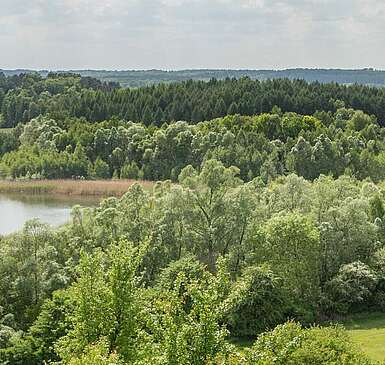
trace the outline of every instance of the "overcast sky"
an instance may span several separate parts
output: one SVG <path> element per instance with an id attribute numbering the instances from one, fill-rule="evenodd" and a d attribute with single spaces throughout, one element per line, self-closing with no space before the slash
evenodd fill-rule
<path id="1" fill-rule="evenodd" d="M 371 67 L 385 69 L 385 0 L 173 0 L 0 0 L 0 68 L 69 69 L 141 69 L 228 68 L 278 69 L 295 67 L 344 68 L 356 68 Z"/>

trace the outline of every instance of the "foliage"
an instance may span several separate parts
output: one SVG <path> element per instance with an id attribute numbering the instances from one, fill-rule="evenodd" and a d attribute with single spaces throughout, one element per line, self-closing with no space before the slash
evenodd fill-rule
<path id="1" fill-rule="evenodd" d="M 137 284 L 135 275 L 143 255 L 143 249 L 138 249 L 124 241 L 114 247 L 112 245 L 106 257 L 102 252 L 96 252 L 92 255 L 83 255 L 79 268 L 79 278 L 74 286 L 75 313 L 72 318 L 73 328 L 66 336 L 61 339 L 58 345 L 59 352 L 65 361 L 69 361 L 75 354 L 80 355 L 87 346 L 104 338 L 108 344 L 109 348 L 118 349 L 125 361 L 136 360 L 139 350 L 135 344 L 135 339 L 138 335 L 137 320 L 138 313 L 137 304 Z"/>
<path id="2" fill-rule="evenodd" d="M 203 365 L 211 362 L 220 354 L 225 355 L 230 351 L 230 347 L 225 340 L 227 336 L 227 331 L 224 326 L 220 324 L 220 320 L 223 316 L 223 297 L 227 289 L 225 276 L 222 272 L 215 277 L 207 272 L 203 279 L 191 281 L 181 272 L 176 279 L 174 287 L 171 291 L 166 292 L 165 298 L 155 302 L 155 306 L 161 313 L 158 320 L 153 324 L 153 331 L 159 343 L 153 353 L 157 354 L 156 359 L 152 359 L 151 363 L 168 365 L 189 364 Z"/>
<path id="3" fill-rule="evenodd" d="M 81 355 L 77 358 L 72 358 L 68 364 L 71 365 L 117 365 L 124 363 L 120 362 L 118 356 L 115 354 L 109 354 L 108 342 L 102 340 L 95 344 L 89 345 Z"/>
<path id="4" fill-rule="evenodd" d="M 297 298 L 296 303 L 302 303 L 301 310 L 307 311 L 318 302 L 319 294 L 319 256 L 320 248 L 319 233 L 316 228 L 309 219 L 296 213 L 290 213 L 285 215 L 278 215 L 269 220 L 264 228 L 263 232 L 265 236 L 264 249 L 264 256 L 274 269 L 283 279 L 283 285 L 291 296 Z M 306 315 L 310 315 L 311 311 L 303 314 L 306 319 L 312 321 L 311 317 L 307 319 Z"/>
<path id="5" fill-rule="evenodd" d="M 314 116 L 291 113 L 277 114 L 271 113 L 251 117 L 235 115 L 190 125 L 186 122 L 173 122 L 157 127 L 113 119 L 98 123 L 89 123 L 82 119 L 67 118 L 63 121 L 53 119 L 46 116 L 40 116 L 21 126 L 0 134 L 0 169 L 2 176 L 14 178 L 72 178 L 76 177 L 93 178 L 128 178 L 154 180 L 177 179 L 181 171 L 190 164 L 197 171 L 205 160 L 216 159 L 220 161 L 227 167 L 234 166 L 239 168 L 241 178 L 247 182 L 258 176 L 267 182 L 280 176 L 294 173 L 307 179 L 314 180 L 323 174 L 338 177 L 345 173 L 362 179 L 369 177 L 376 182 L 384 179 L 385 154 L 384 133 L 374 118 L 359 111 L 344 108 L 328 114 L 328 124 Z M 352 126 L 360 118 L 366 121 L 361 128 Z"/>
<path id="6" fill-rule="evenodd" d="M 242 275 L 233 285 L 228 298 L 227 297 L 228 307 L 226 315 L 228 316 L 227 322 L 232 336 L 237 337 L 253 337 L 257 334 L 285 321 L 285 311 L 289 306 L 288 299 L 282 287 L 282 280 L 273 273 L 268 266 L 251 266 L 246 269 Z"/>
<path id="7" fill-rule="evenodd" d="M 91 173 L 91 176 L 97 179 L 106 179 L 111 177 L 108 164 L 101 159 L 99 158 L 97 158 L 95 162 L 94 167 Z"/>
<path id="8" fill-rule="evenodd" d="M 0 77 L 0 94 L 2 98 L 0 118 L 7 129 L 0 132 L 0 176 L 14 178 L 72 178 L 76 177 L 93 178 L 134 178 L 150 180 L 169 179 L 176 181 L 182 169 L 190 165 L 198 170 L 203 160 L 218 159 L 227 167 L 237 166 L 244 181 L 259 176 L 266 182 L 284 174 L 294 173 L 312 180 L 323 174 L 338 177 L 345 173 L 363 179 L 369 176 L 374 182 L 384 179 L 385 161 L 384 131 L 379 127 L 384 123 L 383 105 L 384 89 L 355 86 L 311 84 L 298 80 L 279 80 L 253 81 L 248 78 L 190 82 L 137 89 L 121 89 L 91 78 L 68 74 L 50 74 L 45 79 L 35 74 Z"/>
<path id="9" fill-rule="evenodd" d="M 220 80 L 212 79 L 208 81 L 189 81 L 129 89 L 120 88 L 115 84 L 102 83 L 95 79 L 74 74 L 65 74 L 51 74 L 46 78 L 33 74 L 24 74 L 7 77 L 0 75 L 1 113 L 4 119 L 3 126 L 12 127 L 19 123 L 24 123 L 42 114 L 49 114 L 54 117 L 82 117 L 91 121 L 100 121 L 116 117 L 139 122 L 159 124 L 174 120 L 185 120 L 194 123 L 236 113 L 250 115 L 271 111 L 275 105 L 285 112 L 294 112 L 311 115 L 317 111 L 334 112 L 338 106 L 344 105 L 365 111 L 369 115 L 373 114 L 382 121 L 384 117 L 383 105 L 384 89 L 361 85 L 341 85 L 333 83 L 323 84 L 316 82 L 308 83 L 302 79 L 277 79 L 253 80 L 247 77 Z"/>
<path id="10" fill-rule="evenodd" d="M 170 291 L 175 290 L 176 285 L 178 277 L 182 272 L 184 276 L 184 281 L 190 283 L 194 281 L 198 281 L 202 279 L 205 275 L 205 266 L 197 260 L 192 256 L 187 256 L 179 260 L 171 263 L 164 269 L 162 271 L 159 276 L 158 283 L 159 288 Z"/>
<path id="11" fill-rule="evenodd" d="M 371 270 L 368 266 L 359 261 L 348 264 L 342 266 L 337 274 L 327 285 L 327 291 L 332 297 L 332 303 L 337 307 L 336 310 L 342 312 L 352 311 L 358 307 L 356 306 L 362 306 L 367 307 L 367 302 L 376 287 L 378 280 L 376 273 Z"/>
<path id="12" fill-rule="evenodd" d="M 286 363 L 332 363 L 365 364 L 365 360 L 353 348 L 341 329 L 304 329 L 294 324 L 278 327 L 273 332 L 261 333 L 290 318 L 307 325 L 344 314 L 382 309 L 385 295 L 384 276 L 384 236 L 381 221 L 384 196 L 382 183 L 376 184 L 343 175 L 336 179 L 323 175 L 311 182 L 292 173 L 264 183 L 261 177 L 245 183 L 239 176 L 239 169 L 214 159 L 206 159 L 200 167 L 187 166 L 180 171 L 177 185 L 168 180 L 154 184 L 152 192 L 134 183 L 121 198 L 109 197 L 92 209 L 73 208 L 71 223 L 59 228 L 51 228 L 37 221 L 30 221 L 21 232 L 0 238 L 0 358 L 5 363 L 22 365 L 58 361 L 64 364 L 85 364 L 93 362 L 142 365 L 147 364 L 230 364 Z M 229 343 L 229 335 L 259 337 L 252 351 L 237 352 Z"/>
<path id="13" fill-rule="evenodd" d="M 359 365 L 370 364 L 369 360 L 355 350 L 344 330 L 339 327 L 331 327 L 325 328 L 315 327 L 307 329 L 302 329 L 300 325 L 290 322 L 279 326 L 275 329 L 260 336 L 252 348 L 248 356 L 250 364 L 271 365 L 269 364 L 295 365 L 320 364 L 330 365 L 334 364 Z"/>

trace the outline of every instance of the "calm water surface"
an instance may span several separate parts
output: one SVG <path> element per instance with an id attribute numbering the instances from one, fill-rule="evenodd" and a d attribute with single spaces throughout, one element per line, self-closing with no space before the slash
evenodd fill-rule
<path id="1" fill-rule="evenodd" d="M 22 229 L 25 222 L 34 218 L 39 218 L 42 222 L 47 223 L 53 226 L 59 226 L 69 221 L 71 209 L 74 205 L 89 206 L 95 206 L 99 200 L 93 198 L 75 197 L 48 195 L 4 194 L 0 192 L 0 235 L 8 234 Z"/>

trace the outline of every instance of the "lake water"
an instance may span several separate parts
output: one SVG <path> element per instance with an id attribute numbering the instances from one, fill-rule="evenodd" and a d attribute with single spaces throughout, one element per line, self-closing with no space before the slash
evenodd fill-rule
<path id="1" fill-rule="evenodd" d="M 97 199 L 93 198 L 75 197 L 48 195 L 4 194 L 0 192 L 0 235 L 3 235 L 18 231 L 23 228 L 25 222 L 34 218 L 39 218 L 42 222 L 47 223 L 53 226 L 58 226 L 67 223 L 70 218 L 70 213 L 73 206 L 78 204 L 82 206 L 95 206 L 97 203 Z"/>

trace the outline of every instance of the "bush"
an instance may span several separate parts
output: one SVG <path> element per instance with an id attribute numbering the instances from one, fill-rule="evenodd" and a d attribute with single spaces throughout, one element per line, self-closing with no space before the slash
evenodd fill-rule
<path id="1" fill-rule="evenodd" d="M 247 364 L 260 365 L 312 365 L 369 365 L 371 362 L 362 354 L 355 349 L 344 329 L 340 327 L 316 327 L 304 329 L 298 324 L 290 322 L 283 325 L 277 326 L 274 330 L 261 335 L 247 355 L 248 359 Z"/>
<path id="2" fill-rule="evenodd" d="M 332 280 L 327 283 L 326 288 L 330 301 L 329 306 L 339 313 L 346 313 L 350 311 L 357 311 L 361 310 L 376 288 L 378 281 L 377 275 L 366 265 L 359 261 L 342 266 L 336 276 Z"/>
<path id="3" fill-rule="evenodd" d="M 265 330 L 273 327 L 285 320 L 285 311 L 287 299 L 282 288 L 280 279 L 266 266 L 254 266 L 247 269 L 239 280 L 234 284 L 228 299 L 229 305 L 229 310 L 227 314 L 227 321 L 230 331 L 233 336 L 241 337 L 245 336 L 250 337 Z"/>

